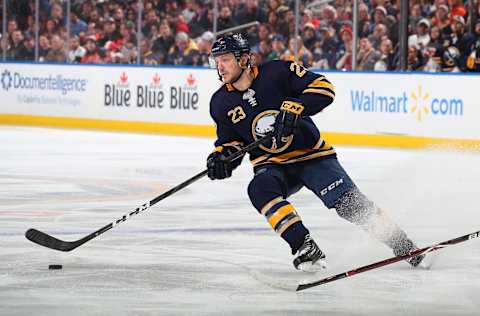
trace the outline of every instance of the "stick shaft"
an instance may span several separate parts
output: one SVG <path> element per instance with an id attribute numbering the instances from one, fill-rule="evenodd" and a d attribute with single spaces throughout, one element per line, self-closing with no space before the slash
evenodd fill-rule
<path id="1" fill-rule="evenodd" d="M 300 284 L 297 288 L 297 291 L 299 291 L 331 282 L 348 277 L 371 270 L 378 268 L 416 256 L 421 254 L 430 252 L 438 250 L 454 244 L 460 243 L 474 238 L 480 237 L 480 231 L 478 231 L 473 233 L 465 235 L 452 239 L 445 241 L 429 247 L 425 247 L 411 252 L 405 255 L 393 257 L 357 268 L 332 276 L 316 281 L 309 283 Z"/>
<path id="2" fill-rule="evenodd" d="M 68 252 L 78 247 L 104 233 L 133 216 L 145 211 L 162 200 L 172 195 L 207 175 L 208 170 L 204 170 L 185 181 L 138 207 L 133 211 L 124 215 L 116 220 L 108 224 L 94 232 L 76 241 L 63 241 L 45 233 L 35 229 L 29 229 L 25 234 L 26 238 L 35 243 L 56 250 Z M 267 135 L 253 142 L 226 158 L 227 161 L 232 161 L 242 156 L 246 153 L 256 148 L 267 141 L 271 138 L 271 134 L 267 134 Z"/>

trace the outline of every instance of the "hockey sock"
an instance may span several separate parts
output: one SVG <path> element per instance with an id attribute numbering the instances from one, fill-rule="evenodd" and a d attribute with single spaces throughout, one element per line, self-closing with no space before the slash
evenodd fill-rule
<path id="1" fill-rule="evenodd" d="M 271 226 L 290 246 L 292 250 L 292 254 L 295 254 L 303 243 L 305 236 L 309 233 L 303 224 L 300 217 L 292 205 L 287 201 L 282 198 L 276 198 L 268 203 L 261 209 L 260 213 L 265 216 L 268 222 Z"/>
<path id="2" fill-rule="evenodd" d="M 411 250 L 416 248 L 413 242 L 409 239 L 407 235 L 393 220 L 388 214 L 379 208 L 357 189 L 345 193 L 334 206 L 339 216 L 359 226 L 364 230 L 369 233 L 392 249 L 396 255 L 404 254 Z"/>

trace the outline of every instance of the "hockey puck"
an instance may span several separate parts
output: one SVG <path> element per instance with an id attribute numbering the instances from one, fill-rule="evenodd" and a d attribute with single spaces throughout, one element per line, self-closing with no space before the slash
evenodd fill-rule
<path id="1" fill-rule="evenodd" d="M 62 265 L 54 264 L 50 265 L 49 264 L 49 269 L 52 270 L 58 270 L 62 269 Z"/>

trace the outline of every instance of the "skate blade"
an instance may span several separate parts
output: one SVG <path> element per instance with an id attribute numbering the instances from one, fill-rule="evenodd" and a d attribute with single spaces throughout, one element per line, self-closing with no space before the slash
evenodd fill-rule
<path id="1" fill-rule="evenodd" d="M 301 263 L 297 268 L 303 272 L 310 273 L 314 273 L 327 269 L 326 261 L 324 260 L 319 260 L 312 264 L 311 262 L 307 262 Z"/>
<path id="2" fill-rule="evenodd" d="M 431 253 L 427 253 L 425 257 L 415 269 L 419 269 L 428 270 L 433 266 L 439 254 L 436 252 L 429 252 Z"/>

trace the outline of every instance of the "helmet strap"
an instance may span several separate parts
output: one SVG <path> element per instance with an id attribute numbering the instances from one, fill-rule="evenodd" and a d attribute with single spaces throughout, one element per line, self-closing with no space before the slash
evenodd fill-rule
<path id="1" fill-rule="evenodd" d="M 229 84 L 233 84 L 237 82 L 241 77 L 245 71 L 245 70 L 250 69 L 251 65 L 250 61 L 250 57 L 249 56 L 247 64 L 244 68 L 241 64 L 240 61 L 240 57 L 238 57 L 237 60 L 238 65 L 239 65 L 242 70 L 241 73 Z"/>

